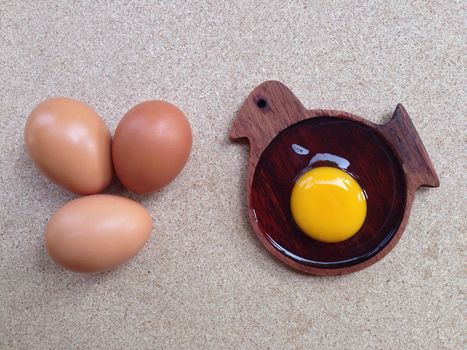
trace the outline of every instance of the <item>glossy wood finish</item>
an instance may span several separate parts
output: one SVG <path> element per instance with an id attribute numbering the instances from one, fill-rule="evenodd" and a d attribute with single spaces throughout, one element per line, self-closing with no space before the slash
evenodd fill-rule
<path id="1" fill-rule="evenodd" d="M 402 105 L 398 105 L 391 121 L 384 125 L 378 125 L 346 112 L 327 110 L 306 110 L 288 88 L 279 82 L 268 81 L 255 88 L 239 111 L 230 135 L 231 139 L 246 138 L 251 146 L 247 180 L 248 212 L 250 223 L 259 239 L 274 256 L 291 267 L 307 273 L 318 275 L 335 275 L 353 272 L 373 264 L 387 254 L 399 240 L 407 223 L 415 191 L 419 186 L 438 187 L 439 182 L 433 166 L 409 117 Z M 290 193 L 297 176 L 310 166 L 309 162 L 318 153 L 336 156 L 349 162 L 346 171 L 354 176 L 368 195 L 368 210 L 365 222 L 361 229 L 354 237 L 341 243 L 329 244 L 318 242 L 305 235 L 296 225 L 290 213 Z M 341 167 L 332 157 L 311 166 L 327 165 Z"/>

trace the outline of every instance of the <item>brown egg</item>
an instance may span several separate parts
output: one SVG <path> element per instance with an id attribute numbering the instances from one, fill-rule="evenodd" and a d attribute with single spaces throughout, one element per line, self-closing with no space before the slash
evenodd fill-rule
<path id="1" fill-rule="evenodd" d="M 38 168 L 52 181 L 64 188 L 79 194 L 93 194 L 101 191 L 109 184 L 112 175 L 111 152 L 111 135 L 103 120 L 87 105 L 77 100 L 66 98 L 53 98 L 43 102 L 34 108 L 27 120 L 24 133 L 26 147 L 31 158 Z"/>
<path id="2" fill-rule="evenodd" d="M 48 253 L 56 263 L 68 269 L 79 272 L 98 272 L 108 270 L 127 261 L 140 250 L 148 239 L 152 230 L 152 220 L 147 210 L 135 201 L 121 197 L 111 195 L 99 194 L 78 198 L 68 203 L 58 210 L 48 222 L 45 233 L 45 243 Z"/>
<path id="3" fill-rule="evenodd" d="M 141 103 L 130 109 L 118 124 L 112 144 L 112 155 L 116 173 L 123 185 L 130 190 L 139 193 L 146 193 L 158 190 L 170 183 L 182 170 L 188 159 L 192 144 L 192 134 L 190 125 L 182 111 L 172 104 L 167 102 L 154 100 Z"/>

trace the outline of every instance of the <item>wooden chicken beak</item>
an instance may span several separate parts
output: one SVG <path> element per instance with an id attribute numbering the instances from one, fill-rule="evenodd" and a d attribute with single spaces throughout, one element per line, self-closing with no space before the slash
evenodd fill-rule
<path id="1" fill-rule="evenodd" d="M 235 120 L 230 131 L 229 136 L 230 140 L 234 141 L 242 137 L 240 135 L 239 133 L 235 122 L 237 120 Z"/>
<path id="2" fill-rule="evenodd" d="M 232 141 L 244 138 L 248 138 L 247 137 L 241 127 L 241 121 L 240 123 L 241 117 L 241 111 L 239 111 L 234 121 L 231 129 L 229 135 L 230 140 L 232 140 Z"/>

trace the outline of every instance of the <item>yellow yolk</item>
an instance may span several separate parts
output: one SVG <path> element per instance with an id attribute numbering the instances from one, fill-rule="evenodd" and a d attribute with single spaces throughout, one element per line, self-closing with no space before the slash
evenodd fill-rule
<path id="1" fill-rule="evenodd" d="M 337 168 L 329 167 L 316 167 L 306 172 L 299 177 L 292 191 L 290 202 L 292 215 L 300 229 L 310 237 L 321 242 L 334 243 L 346 240 L 358 232 L 365 220 L 367 208 L 365 195 L 362 189 L 355 179 L 347 173 Z"/>

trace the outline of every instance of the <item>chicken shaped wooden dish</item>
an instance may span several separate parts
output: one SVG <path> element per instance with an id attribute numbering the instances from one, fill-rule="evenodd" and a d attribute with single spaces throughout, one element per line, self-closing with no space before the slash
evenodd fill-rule
<path id="1" fill-rule="evenodd" d="M 384 257 L 398 242 L 407 224 L 416 189 L 421 186 L 439 187 L 439 181 L 431 161 L 407 113 L 402 105 L 397 106 L 392 118 L 387 124 L 378 125 L 350 113 L 332 110 L 306 110 L 286 86 L 276 81 L 267 81 L 254 89 L 238 112 L 230 134 L 232 140 L 244 138 L 248 140 L 250 148 L 247 183 L 248 217 L 253 230 L 270 253 L 289 266 L 306 273 L 317 275 L 337 275 L 353 272 L 369 266 Z"/>

